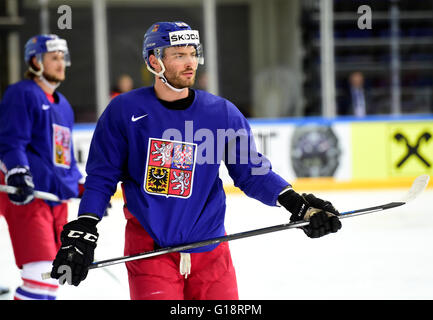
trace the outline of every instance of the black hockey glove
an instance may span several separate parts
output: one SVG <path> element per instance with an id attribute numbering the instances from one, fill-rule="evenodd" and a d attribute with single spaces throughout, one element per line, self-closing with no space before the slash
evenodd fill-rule
<path id="1" fill-rule="evenodd" d="M 309 238 L 318 238 L 328 234 L 337 232 L 342 226 L 340 221 L 338 218 L 339 213 L 329 201 L 325 201 L 319 198 L 317 198 L 312 194 L 303 194 L 301 195 L 290 189 L 278 196 L 278 202 L 290 212 L 292 213 L 290 220 L 291 222 L 302 221 L 310 221 L 309 225 L 301 227 Z"/>
<path id="2" fill-rule="evenodd" d="M 19 192 L 15 194 L 7 194 L 11 202 L 16 205 L 25 205 L 31 202 L 34 198 L 34 185 L 32 176 L 28 168 L 22 166 L 18 166 L 8 171 L 5 177 L 5 183 L 10 186 L 17 187 Z"/>
<path id="3" fill-rule="evenodd" d="M 94 251 L 97 245 L 98 234 L 96 226 L 100 219 L 95 216 L 90 214 L 88 215 L 82 215 L 76 220 L 70 222 L 65 225 L 61 234 L 61 247 L 59 250 L 53 263 L 53 267 L 51 273 L 51 277 L 58 280 L 66 271 L 66 277 L 63 279 L 72 285 L 76 286 L 87 277 L 88 272 L 88 268 L 92 263 L 94 259 Z M 65 271 L 65 267 L 69 267 L 70 274 L 68 274 L 68 270 Z"/>

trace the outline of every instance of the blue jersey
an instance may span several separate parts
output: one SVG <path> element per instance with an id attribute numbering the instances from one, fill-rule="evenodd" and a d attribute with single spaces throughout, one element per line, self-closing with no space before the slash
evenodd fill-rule
<path id="1" fill-rule="evenodd" d="M 0 159 L 8 171 L 19 165 L 29 167 L 33 177 L 35 189 L 55 194 L 61 199 L 69 199 L 78 195 L 78 182 L 82 177 L 75 160 L 73 151 L 72 134 L 74 119 L 73 111 L 69 103 L 62 94 L 55 92 L 56 101 L 51 103 L 42 89 L 32 80 L 24 80 L 8 87 L 0 104 Z M 53 206 L 57 203 L 48 202 Z"/>
<path id="2" fill-rule="evenodd" d="M 224 221 L 226 206 L 224 189 L 219 175 L 220 159 L 224 161 L 235 184 L 249 196 L 257 199 L 268 205 L 275 206 L 278 195 L 289 183 L 272 171 L 269 161 L 256 151 L 250 128 L 247 121 L 237 108 L 227 100 L 196 89 L 192 105 L 183 110 L 170 109 L 163 106 L 156 96 L 153 86 L 134 90 L 120 95 L 113 99 L 99 119 L 92 139 L 86 168 L 87 174 L 84 193 L 78 214 L 92 213 L 102 217 L 108 201 L 116 190 L 118 181 L 122 181 L 128 209 L 137 219 L 159 246 L 164 247 L 190 243 L 225 235 Z M 217 245 L 193 249 L 190 252 L 209 251 Z"/>

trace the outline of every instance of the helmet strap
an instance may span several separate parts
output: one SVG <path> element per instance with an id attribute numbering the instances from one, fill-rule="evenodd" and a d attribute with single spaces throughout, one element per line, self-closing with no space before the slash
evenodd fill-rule
<path id="1" fill-rule="evenodd" d="M 56 82 L 55 84 L 50 83 L 43 75 L 43 71 L 44 71 L 43 65 L 41 61 L 39 61 L 40 67 L 40 69 L 39 70 L 35 70 L 30 63 L 28 68 L 29 70 L 29 71 L 39 78 L 40 81 L 49 88 L 54 91 L 55 90 L 60 86 L 60 82 Z"/>
<path id="2" fill-rule="evenodd" d="M 44 64 L 40 63 L 40 69 L 38 70 L 36 70 L 33 68 L 31 63 L 29 63 L 29 67 L 28 68 L 30 72 L 39 77 L 41 77 L 43 73 L 44 69 L 43 70 L 43 65 Z"/>
<path id="3" fill-rule="evenodd" d="M 46 78 L 42 75 L 40 75 L 39 78 L 41 81 L 43 83 L 48 87 L 54 91 L 55 90 L 59 87 L 61 82 L 57 82 L 54 84 L 53 84 L 46 80 Z"/>
<path id="4" fill-rule="evenodd" d="M 164 73 L 166 70 L 161 58 L 158 58 L 158 61 L 161 67 L 162 68 L 160 72 L 158 73 L 154 70 L 146 63 L 146 66 L 149 71 L 159 77 L 159 78 L 167 87 L 176 92 L 181 92 L 187 87 L 179 89 L 172 86 L 168 81 L 164 75 Z"/>

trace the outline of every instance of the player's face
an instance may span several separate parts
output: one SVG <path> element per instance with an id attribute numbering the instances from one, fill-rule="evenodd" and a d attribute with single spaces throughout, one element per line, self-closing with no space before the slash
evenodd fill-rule
<path id="1" fill-rule="evenodd" d="M 193 46 L 182 46 L 180 47 L 170 47 L 165 49 L 164 54 L 163 62 L 166 69 L 164 74 L 170 84 L 176 88 L 181 88 L 190 87 L 194 84 L 195 80 L 196 72 L 198 65 L 198 61 L 197 57 L 196 50 Z"/>
<path id="2" fill-rule="evenodd" d="M 43 60 L 44 70 L 43 74 L 47 81 L 60 82 L 65 80 L 65 64 L 64 53 L 60 51 L 53 52 L 48 52 L 43 55 Z"/>

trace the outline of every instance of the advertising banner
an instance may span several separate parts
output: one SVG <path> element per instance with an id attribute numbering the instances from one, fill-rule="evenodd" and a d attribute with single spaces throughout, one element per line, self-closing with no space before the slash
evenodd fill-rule
<path id="1" fill-rule="evenodd" d="M 319 118 L 264 120 L 250 120 L 251 128 L 255 138 L 257 150 L 271 161 L 273 170 L 295 186 L 302 189 L 336 189 L 405 186 L 420 174 L 433 175 L 433 117 L 427 116 L 417 118 L 405 117 L 393 118 L 389 117 L 358 119 L 349 120 L 345 119 L 328 120 Z M 94 128 L 93 124 L 77 125 L 73 134 L 75 155 L 83 175 Z M 236 190 L 225 166 L 221 164 L 220 177 L 227 188 Z"/>

